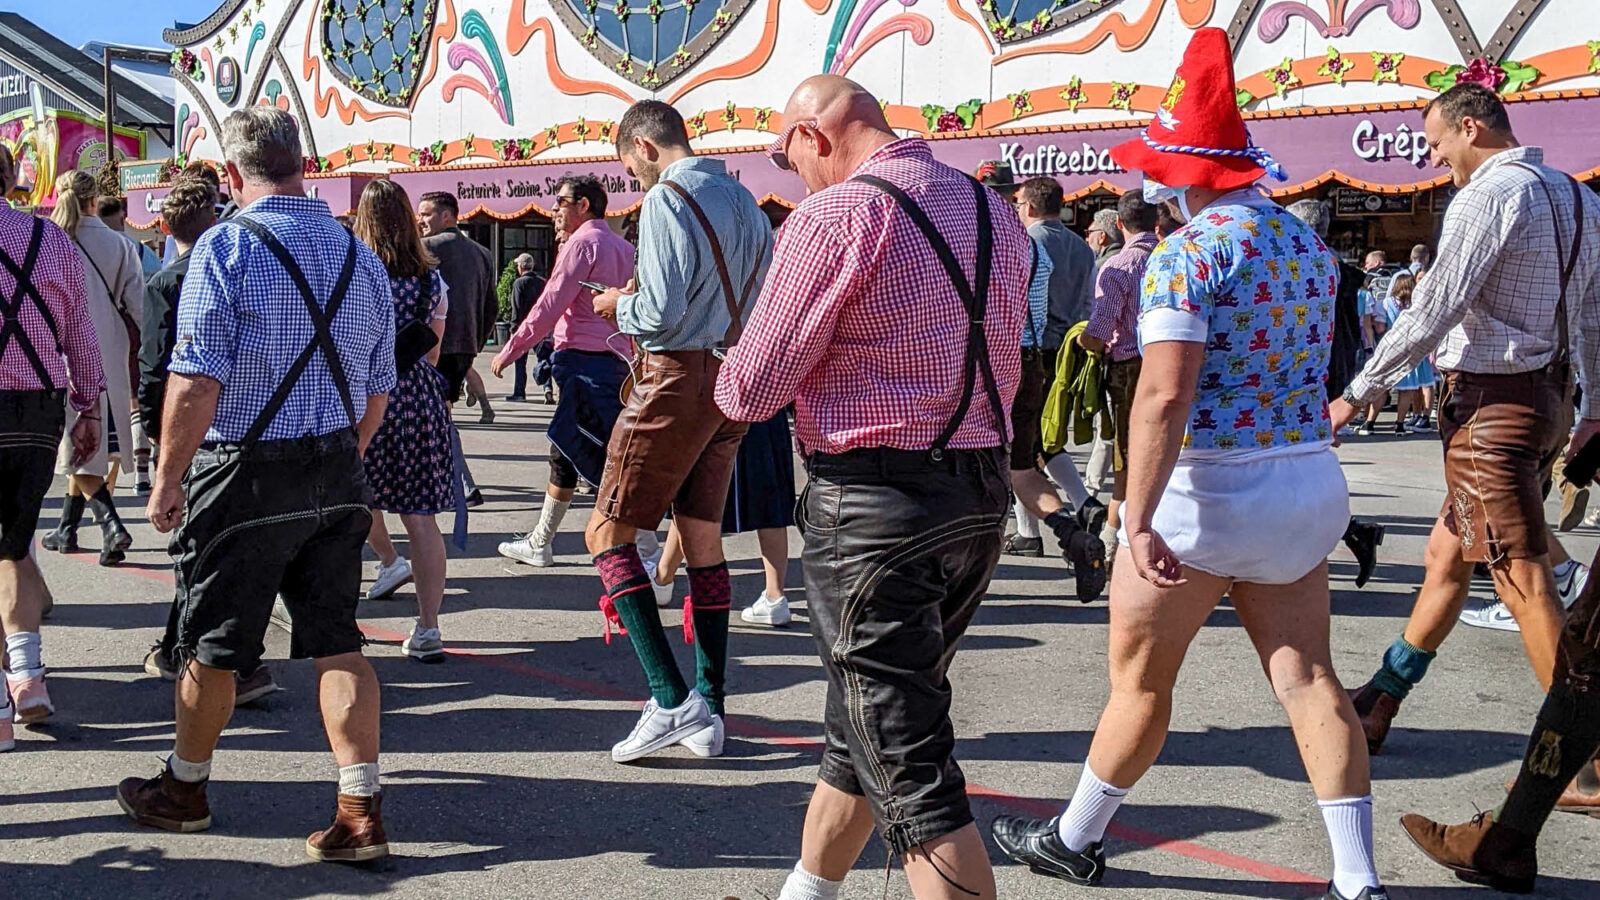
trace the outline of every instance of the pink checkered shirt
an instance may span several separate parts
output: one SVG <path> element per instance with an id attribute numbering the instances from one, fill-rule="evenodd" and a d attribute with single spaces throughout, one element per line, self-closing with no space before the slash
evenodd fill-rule
<path id="1" fill-rule="evenodd" d="M 46 221 L 39 254 L 30 279 L 51 312 L 60 332 L 60 351 L 34 301 L 24 296 L 17 317 L 52 381 L 44 385 L 13 336 L 0 354 L 0 391 L 37 391 L 70 387 L 69 397 L 74 410 L 88 410 L 107 387 L 99 347 L 90 317 L 83 263 L 70 237 L 56 225 Z M 35 222 L 32 215 L 12 209 L 0 200 L 0 249 L 19 267 L 24 265 Z M 0 265 L 0 298 L 9 307 L 18 286 L 9 268 Z"/>
<path id="2" fill-rule="evenodd" d="M 1145 232 L 1138 235 L 1121 250 L 1106 260 L 1097 277 L 1094 304 L 1084 333 L 1106 342 L 1113 361 L 1123 361 L 1140 356 L 1137 328 L 1140 306 L 1140 288 L 1149 258 L 1157 243 L 1154 232 Z"/>
<path id="3" fill-rule="evenodd" d="M 965 309 L 925 236 L 888 195 L 870 185 L 847 181 L 809 196 L 786 221 L 775 249 L 773 264 L 747 327 L 722 368 L 716 391 L 716 404 L 733 420 L 763 421 L 794 401 L 798 436 L 807 453 L 837 453 L 870 446 L 920 451 L 931 447 L 959 406 L 969 325 Z M 887 145 L 866 159 L 854 174 L 876 175 L 903 189 L 924 211 L 947 242 L 969 279 L 975 265 L 977 230 L 971 177 L 934 160 L 926 142 L 910 137 Z M 1031 259 L 1031 242 L 1010 203 L 993 193 L 988 197 L 993 228 L 993 261 L 985 318 L 987 343 L 1003 410 L 1009 410 L 1020 379 L 1019 353 Z M 995 422 L 978 374 L 967 415 L 948 445 L 955 450 L 994 447 L 1009 439 L 1010 421 Z"/>

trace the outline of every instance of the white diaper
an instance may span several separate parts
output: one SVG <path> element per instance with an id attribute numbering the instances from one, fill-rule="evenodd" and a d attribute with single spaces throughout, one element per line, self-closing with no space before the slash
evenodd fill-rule
<path id="1" fill-rule="evenodd" d="M 1335 453 L 1325 444 L 1290 451 L 1232 456 L 1228 458 L 1178 462 L 1153 517 L 1153 527 L 1186 567 L 1235 580 L 1260 584 L 1288 584 L 1298 581 L 1325 559 L 1346 532 L 1349 516 L 1348 488 Z M 1125 528 L 1117 533 L 1120 544 L 1128 545 Z"/>

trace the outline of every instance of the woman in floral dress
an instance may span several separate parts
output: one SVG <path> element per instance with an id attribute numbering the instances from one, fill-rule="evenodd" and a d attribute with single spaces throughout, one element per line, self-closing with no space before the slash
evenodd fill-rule
<path id="1" fill-rule="evenodd" d="M 433 367 L 440 351 L 437 342 L 428 355 L 403 372 L 390 395 L 384 421 L 365 451 L 364 462 L 374 495 L 373 524 L 368 540 L 380 557 L 379 576 L 367 596 L 370 600 L 388 595 L 407 581 L 415 582 L 419 614 L 414 629 L 402 646 L 407 655 L 424 662 L 441 662 L 445 658 L 438 622 L 446 572 L 445 542 L 436 524 L 435 514 L 454 507 L 452 429 L 443 376 Z M 424 322 L 438 338 L 444 330 L 448 296 L 434 257 L 424 248 L 407 193 L 392 181 L 380 180 L 367 185 L 360 199 L 352 231 L 382 258 L 390 275 L 398 333 L 412 322 Z M 412 559 L 401 558 L 389 538 L 383 512 L 399 514 L 406 532 Z"/>

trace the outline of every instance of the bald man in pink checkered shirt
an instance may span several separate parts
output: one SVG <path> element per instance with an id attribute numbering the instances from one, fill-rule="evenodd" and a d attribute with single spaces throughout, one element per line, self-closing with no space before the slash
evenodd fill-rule
<path id="1" fill-rule="evenodd" d="M 926 142 L 895 136 L 873 96 L 838 76 L 816 76 L 799 86 L 785 113 L 786 129 L 769 152 L 779 167 L 797 171 L 812 192 L 785 224 L 750 324 L 720 370 L 715 401 L 732 420 L 763 421 L 793 401 L 810 478 L 796 520 L 806 540 L 803 563 L 813 633 L 828 681 L 824 752 L 799 859 L 780 898 L 832 897 L 875 826 L 904 865 L 916 897 L 943 897 L 958 884 L 966 897 L 993 898 L 994 880 L 955 761 L 947 668 L 987 588 L 1001 549 L 1010 495 L 1008 463 L 1009 411 L 1020 380 L 1020 346 L 1033 248 L 1011 204 L 968 176 L 935 161 Z"/>

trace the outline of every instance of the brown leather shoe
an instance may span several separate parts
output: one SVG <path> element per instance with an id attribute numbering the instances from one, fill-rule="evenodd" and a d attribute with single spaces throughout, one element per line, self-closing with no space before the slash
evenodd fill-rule
<path id="1" fill-rule="evenodd" d="M 1469 883 L 1484 885 L 1509 893 L 1527 894 L 1533 892 L 1537 870 L 1535 841 L 1496 824 L 1491 813 L 1481 812 L 1465 824 L 1453 826 L 1440 825 L 1420 815 L 1408 814 L 1399 820 L 1403 829 L 1421 851 L 1436 862 L 1455 872 L 1458 878 Z"/>
<path id="2" fill-rule="evenodd" d="M 339 794 L 334 822 L 328 829 L 311 834 L 306 841 L 306 852 L 312 858 L 319 861 L 364 862 L 388 856 L 388 847 L 381 817 L 381 792 L 369 797 Z"/>
<path id="3" fill-rule="evenodd" d="M 1378 755 L 1386 738 L 1401 701 L 1376 687 L 1370 681 L 1360 688 L 1349 692 L 1367 742 L 1369 755 Z"/>
<path id="4" fill-rule="evenodd" d="M 117 798 L 120 806 L 136 823 L 177 832 L 197 832 L 209 828 L 212 822 L 206 795 L 206 782 L 186 783 L 173 777 L 170 770 L 164 770 L 158 777 L 147 779 L 133 777 L 125 779 L 118 785 Z"/>

